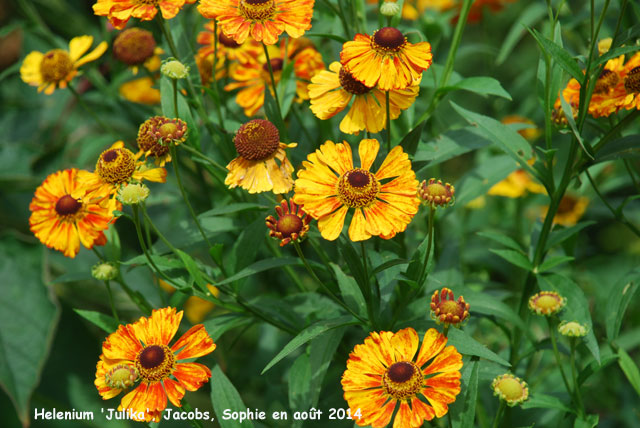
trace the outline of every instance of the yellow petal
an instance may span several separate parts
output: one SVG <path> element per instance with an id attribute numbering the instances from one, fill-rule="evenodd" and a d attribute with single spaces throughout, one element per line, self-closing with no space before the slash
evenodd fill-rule
<path id="1" fill-rule="evenodd" d="M 360 144 L 358 149 L 361 163 L 361 168 L 368 171 L 373 163 L 376 157 L 380 147 L 379 142 L 375 139 L 363 139 Z"/>
<path id="2" fill-rule="evenodd" d="M 320 230 L 321 234 L 324 239 L 332 241 L 338 238 L 342 230 L 348 207 L 344 206 L 343 207 L 332 213 L 323 217 L 318 220 L 318 229 Z"/>
<path id="3" fill-rule="evenodd" d="M 40 52 L 34 51 L 26 56 L 20 68 L 21 79 L 26 83 L 33 86 L 40 86 L 43 82 L 42 76 L 40 71 L 40 67 L 44 54 Z"/>
<path id="4" fill-rule="evenodd" d="M 87 63 L 95 60 L 102 56 L 107 49 L 108 45 L 104 40 L 91 52 L 78 60 L 75 64 L 76 69 L 77 68 Z"/>
<path id="5" fill-rule="evenodd" d="M 79 58 L 90 48 L 93 42 L 93 36 L 87 35 L 77 37 L 73 38 L 69 43 L 69 52 L 70 58 L 73 63 L 76 63 Z"/>
<path id="6" fill-rule="evenodd" d="M 353 217 L 348 231 L 350 239 L 355 242 L 365 240 L 370 238 L 371 236 L 366 230 L 366 221 L 363 214 L 362 209 L 356 209 Z"/>

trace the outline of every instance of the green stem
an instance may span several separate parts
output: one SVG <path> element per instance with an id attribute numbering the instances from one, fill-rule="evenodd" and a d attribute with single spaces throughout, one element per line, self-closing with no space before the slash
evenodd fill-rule
<path id="1" fill-rule="evenodd" d="M 88 106 L 84 101 L 81 96 L 71 84 L 70 81 L 67 86 L 78 102 L 84 109 L 94 120 L 103 130 L 115 137 L 118 138 L 118 135 L 113 128 L 106 123 L 91 109 Z"/>
<path id="2" fill-rule="evenodd" d="M 114 303 L 114 301 L 110 284 L 110 280 L 105 280 L 104 282 L 107 290 L 109 301 L 113 316 L 119 324 L 120 322 Z"/>
<path id="3" fill-rule="evenodd" d="M 173 91 L 173 99 L 174 113 L 174 117 L 178 118 L 179 116 L 178 104 L 177 99 L 177 95 L 178 91 L 177 90 L 177 80 L 172 78 L 171 80 Z"/>
<path id="4" fill-rule="evenodd" d="M 425 273 L 426 273 L 430 255 L 432 245 L 434 229 L 435 211 L 436 211 L 434 207 L 430 207 L 428 222 L 428 236 L 427 249 L 424 262 L 420 269 L 420 273 L 418 277 L 418 292 L 415 294 L 418 295 L 422 291 L 426 278 Z"/>
<path id="5" fill-rule="evenodd" d="M 299 244 L 297 241 L 291 241 L 298 255 L 306 269 L 312 277 L 319 285 L 329 296 L 333 300 L 341 306 L 346 310 L 352 315 L 363 323 L 368 324 L 367 320 L 364 319 L 360 316 L 342 301 L 339 297 L 335 295 L 331 289 L 329 289 L 325 283 L 319 279 L 312 267 L 311 267 L 303 253 Z M 307 291 L 306 289 L 301 291 Z"/>
<path id="6" fill-rule="evenodd" d="M 262 44 L 265 54 L 267 67 L 269 72 L 271 88 L 273 89 L 275 103 L 277 108 L 278 114 L 284 123 L 284 117 L 283 117 L 277 89 L 276 81 L 275 80 L 272 66 L 271 61 L 266 44 L 265 44 L 263 40 Z M 287 134 L 286 129 L 281 129 L 280 132 L 283 136 L 282 138 L 286 141 L 287 139 Z"/>
<path id="7" fill-rule="evenodd" d="M 199 151 L 185 144 L 186 145 L 181 145 L 181 148 L 197 156 L 206 161 L 212 166 L 218 169 L 226 174 L 228 172 L 227 168 L 226 168 L 211 158 L 203 154 Z"/>
<path id="8" fill-rule="evenodd" d="M 506 407 L 506 401 L 505 401 L 501 399 L 499 407 L 497 412 L 492 426 L 493 428 L 497 428 L 498 427 L 503 415 L 504 411 Z"/>
<path id="9" fill-rule="evenodd" d="M 575 358 L 576 350 L 576 338 L 571 336 L 570 341 L 570 346 L 571 354 L 570 361 L 572 376 L 573 386 L 573 390 L 575 394 L 576 404 L 578 408 L 578 414 L 583 420 L 585 416 L 584 404 L 582 399 L 578 381 L 578 375 L 577 371 Z"/>
<path id="10" fill-rule="evenodd" d="M 178 185 L 184 201 L 200 233 L 207 244 L 209 250 L 212 246 L 212 245 L 201 226 L 196 214 L 192 206 L 189 201 L 188 196 L 182 182 L 181 177 L 179 171 L 179 165 L 177 151 L 174 144 L 170 144 L 170 151 L 175 174 Z"/>
<path id="11" fill-rule="evenodd" d="M 390 107 L 390 91 L 386 91 L 385 93 L 386 111 L 386 116 L 387 138 L 387 152 L 391 152 L 391 128 Z"/>
<path id="12" fill-rule="evenodd" d="M 557 343 L 556 330 L 556 326 L 549 317 L 547 320 L 548 325 L 550 337 L 552 344 L 553 351 L 556 361 L 556 363 L 560 372 L 567 391 L 572 398 L 572 400 L 574 396 L 573 391 L 563 370 L 562 363 L 558 349 Z"/>

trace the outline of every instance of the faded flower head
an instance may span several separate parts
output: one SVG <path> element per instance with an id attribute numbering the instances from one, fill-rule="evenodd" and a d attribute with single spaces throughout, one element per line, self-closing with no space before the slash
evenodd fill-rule
<path id="1" fill-rule="evenodd" d="M 562 335 L 570 337 L 582 337 L 586 336 L 589 328 L 585 325 L 581 324 L 576 321 L 569 322 L 565 320 L 566 321 L 562 321 L 558 327 L 558 330 Z"/>
<path id="2" fill-rule="evenodd" d="M 162 116 L 155 116 L 148 119 L 140 125 L 137 138 L 137 143 L 139 148 L 146 156 L 155 158 L 156 163 L 163 167 L 166 162 L 171 161 L 170 150 L 170 144 L 178 145 L 186 140 L 187 130 L 187 124 L 178 118 L 172 119 Z"/>
<path id="3" fill-rule="evenodd" d="M 430 309 L 431 318 L 435 320 L 439 324 L 452 325 L 456 327 L 459 327 L 469 319 L 469 310 L 470 306 L 461 295 L 456 302 L 453 291 L 445 287 L 441 290 L 435 290 L 431 298 Z"/>
<path id="4" fill-rule="evenodd" d="M 522 403 L 528 399 L 529 394 L 528 387 L 526 382 L 510 373 L 506 373 L 495 378 L 491 385 L 495 395 L 506 402 L 508 406 L 512 407 Z"/>
<path id="5" fill-rule="evenodd" d="M 555 292 L 551 291 L 543 291 L 536 294 L 531 297 L 528 304 L 530 309 L 539 315 L 549 316 L 557 313 L 562 310 L 566 303 L 566 299 Z"/>
<path id="6" fill-rule="evenodd" d="M 455 204 L 455 187 L 448 183 L 443 184 L 442 180 L 436 180 L 435 178 L 431 178 L 428 182 L 423 180 L 419 187 L 418 194 L 425 204 L 434 208 L 437 206 L 445 207 Z"/>
<path id="7" fill-rule="evenodd" d="M 130 183 L 126 185 L 121 187 L 118 192 L 118 200 L 124 204 L 129 205 L 137 204 L 146 200 L 149 195 L 149 188 L 145 184 L 141 183 Z"/>
<path id="8" fill-rule="evenodd" d="M 133 27 L 125 30 L 118 35 L 114 41 L 113 46 L 113 52 L 115 57 L 119 60 L 128 65 L 133 66 L 141 65 L 146 61 L 153 56 L 156 47 L 156 43 L 151 32 L 140 28 Z"/>
<path id="9" fill-rule="evenodd" d="M 282 200 L 280 204 L 275 208 L 278 216 L 278 219 L 270 215 L 266 219 L 266 225 L 270 230 L 269 235 L 281 241 L 279 246 L 283 246 L 289 243 L 303 238 L 309 230 L 309 224 L 312 219 L 305 211 L 291 200 L 289 205 L 286 200 Z"/>

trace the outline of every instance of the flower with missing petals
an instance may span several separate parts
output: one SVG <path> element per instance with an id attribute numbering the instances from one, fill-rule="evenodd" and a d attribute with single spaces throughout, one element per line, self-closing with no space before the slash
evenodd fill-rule
<path id="1" fill-rule="evenodd" d="M 438 206 L 445 207 L 453 205 L 455 201 L 455 187 L 448 183 L 443 184 L 441 180 L 436 180 L 435 178 L 431 178 L 428 182 L 423 180 L 419 187 L 418 194 L 425 204 L 434 208 Z"/>
<path id="2" fill-rule="evenodd" d="M 431 318 L 435 320 L 438 324 L 451 325 L 455 327 L 459 327 L 469 319 L 469 310 L 470 306 L 461 295 L 456 302 L 453 291 L 445 287 L 441 290 L 435 290 L 431 298 L 430 309 Z"/>
<path id="3" fill-rule="evenodd" d="M 557 313 L 562 310 L 566 303 L 566 299 L 555 292 L 551 291 L 543 291 L 532 296 L 529 300 L 528 305 L 530 309 L 539 315 L 549 316 Z"/>
<path id="4" fill-rule="evenodd" d="M 137 143 L 140 150 L 147 157 L 153 158 L 156 164 L 160 166 L 164 166 L 166 162 L 171 161 L 170 148 L 172 144 L 178 145 L 186 140 L 187 126 L 185 122 L 176 118 L 172 119 L 162 116 L 155 116 L 148 119 L 140 125 L 137 138 Z"/>
<path id="5" fill-rule="evenodd" d="M 491 386 L 495 395 L 506 402 L 508 406 L 512 407 L 522 403 L 528 399 L 529 395 L 528 387 L 526 382 L 510 373 L 506 373 L 495 378 L 493 381 Z"/>
<path id="6" fill-rule="evenodd" d="M 280 240 L 280 247 L 289 243 L 303 238 L 309 230 L 309 224 L 311 221 L 311 217 L 305 213 L 303 209 L 298 206 L 291 200 L 289 205 L 286 200 L 282 200 L 280 204 L 275 208 L 278 216 L 278 219 L 270 215 L 266 219 L 266 226 L 270 229 L 269 236 Z"/>

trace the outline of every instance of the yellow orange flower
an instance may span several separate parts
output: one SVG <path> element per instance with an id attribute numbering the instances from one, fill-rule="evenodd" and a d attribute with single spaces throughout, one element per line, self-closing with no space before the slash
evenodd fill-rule
<path id="1" fill-rule="evenodd" d="M 52 94 L 56 88 L 66 88 L 68 84 L 78 72 L 78 68 L 87 63 L 98 59 L 107 49 L 107 43 L 103 41 L 93 50 L 84 56 L 93 43 L 93 36 L 84 35 L 72 39 L 69 43 L 69 50 L 55 49 L 45 53 L 34 51 L 26 56 L 20 68 L 20 74 L 23 81 L 29 85 L 38 87 L 38 92 L 44 91 L 48 95 Z"/>
<path id="2" fill-rule="evenodd" d="M 432 62 L 431 45 L 427 42 L 420 42 L 416 44 L 409 43 L 403 33 L 392 27 L 385 27 L 374 32 L 372 36 L 364 34 L 356 34 L 355 39 L 344 44 L 341 54 L 341 63 L 354 78 L 369 87 L 377 86 L 383 91 L 404 89 L 415 84 L 421 76 L 422 72 L 429 68 Z"/>
<path id="3" fill-rule="evenodd" d="M 305 31 L 311 28 L 311 20 L 313 13 L 314 0 L 201 0 L 197 10 L 206 18 L 216 19 L 223 32 L 238 43 L 243 43 L 249 36 L 258 42 L 264 42 L 267 46 L 277 43 L 279 35 L 285 32 L 292 38 L 301 37 Z"/>
<path id="4" fill-rule="evenodd" d="M 107 206 L 108 198 L 108 193 L 89 195 L 87 189 L 79 178 L 77 169 L 68 169 L 50 174 L 37 189 L 29 207 L 32 214 L 29 219 L 30 229 L 40 241 L 48 247 L 62 252 L 65 256 L 74 258 L 79 251 L 80 244 L 90 249 L 95 245 L 103 245 L 107 242 L 103 231 L 107 229 L 113 217 Z"/>
<path id="5" fill-rule="evenodd" d="M 456 301 L 452 290 L 445 287 L 440 290 L 435 290 L 432 296 L 430 304 L 430 317 L 435 320 L 437 324 L 452 325 L 458 328 L 469 319 L 469 313 L 470 305 L 466 303 L 463 296 L 459 296 L 458 300 Z"/>
<path id="6" fill-rule="evenodd" d="M 204 356 L 214 351 L 216 346 L 202 324 L 195 325 L 177 340 L 172 347 L 168 347 L 178 329 L 183 315 L 182 311 L 176 313 L 176 308 L 154 309 L 150 317 L 142 317 L 134 323 L 119 326 L 117 331 L 108 336 L 103 343 L 100 358 L 97 364 L 95 385 L 101 397 L 105 400 L 115 397 L 124 390 L 132 387 L 139 381 L 138 386 L 126 394 L 121 401 L 118 410 L 126 410 L 138 421 L 160 421 L 163 410 L 167 407 L 167 398 L 175 407 L 181 407 L 181 402 L 186 390 L 195 391 L 208 381 L 212 374 L 208 367 L 200 363 L 179 361 Z"/>
<path id="7" fill-rule="evenodd" d="M 640 53 L 636 53 L 625 64 L 621 73 L 622 84 L 621 85 L 624 89 L 624 94 L 617 103 L 618 107 L 629 110 L 636 109 L 640 109 Z"/>
<path id="8" fill-rule="evenodd" d="M 347 142 L 336 144 L 328 140 L 317 150 L 309 155 L 298 175 L 295 185 L 294 203 L 301 205 L 305 211 L 318 221 L 318 227 L 323 237 L 328 240 L 336 240 L 343 228 L 347 212 L 351 208 L 355 208 L 349 229 L 349 238 L 354 241 L 362 241 L 376 235 L 388 240 L 405 229 L 417 212 L 420 202 L 417 196 L 418 182 L 407 155 L 399 145 L 390 151 L 375 175 L 369 171 L 377 155 L 380 143 L 374 139 L 363 139 L 358 148 L 361 165 L 358 169 L 354 167 L 351 148 Z"/>
<path id="9" fill-rule="evenodd" d="M 160 8 L 163 19 L 170 19 L 176 16 L 185 3 L 185 0 L 97 0 L 97 3 L 93 5 L 93 10 L 95 15 L 107 17 L 112 25 L 117 29 L 123 29 L 126 25 L 130 18 L 137 18 L 143 21 L 153 20 Z"/>
<path id="10" fill-rule="evenodd" d="M 215 26 L 213 21 L 209 21 L 205 23 L 204 30 L 199 33 L 197 37 L 198 44 L 202 45 L 198 51 L 200 55 L 204 56 L 213 55 L 215 48 L 214 44 L 216 36 L 218 41 L 217 46 L 219 60 L 223 60 L 236 61 L 243 64 L 250 62 L 256 61 L 257 57 L 263 53 L 263 48 L 259 43 L 252 39 L 248 40 L 243 43 L 239 43 L 230 37 L 224 34 L 219 27 L 216 35 L 214 37 L 214 30 Z"/>
<path id="11" fill-rule="evenodd" d="M 161 95 L 159 90 L 153 87 L 154 83 L 153 79 L 149 77 L 144 77 L 136 79 L 124 83 L 120 86 L 119 91 L 120 95 L 127 100 L 132 102 L 150 105 L 161 103 Z"/>
<path id="12" fill-rule="evenodd" d="M 567 194 L 561 200 L 553 220 L 553 223 L 568 227 L 575 225 L 584 214 L 589 203 L 589 199 L 581 196 L 580 197 Z M 545 216 L 548 211 L 548 207 L 544 207 L 542 211 L 542 215 Z"/>
<path id="13" fill-rule="evenodd" d="M 453 403 L 460 392 L 460 369 L 463 364 L 461 355 L 454 346 L 446 346 L 447 338 L 435 329 L 429 329 L 425 334 L 419 351 L 419 335 L 413 328 L 407 328 L 395 333 L 385 331 L 372 333 L 350 353 L 347 368 L 342 377 L 342 384 L 345 398 L 353 415 L 361 414 L 360 418 L 351 416 L 359 426 L 370 426 L 374 428 L 387 427 L 397 407 L 393 428 L 415 428 L 423 426 L 424 421 L 443 416 L 448 412 L 448 404 Z"/>
<path id="14" fill-rule="evenodd" d="M 365 129 L 370 132 L 376 133 L 386 128 L 386 94 L 376 87 L 370 88 L 357 80 L 338 62 L 333 62 L 328 69 L 321 71 L 311 78 L 311 83 L 308 88 L 312 112 L 319 118 L 325 120 L 334 116 L 345 109 L 353 99 L 351 107 L 340 123 L 340 131 L 345 133 L 356 134 Z M 402 110 L 409 108 L 413 103 L 419 92 L 419 85 L 417 84 L 404 89 L 389 91 L 390 107 L 390 116 L 392 120 L 398 118 Z"/>
<path id="15" fill-rule="evenodd" d="M 224 183 L 231 188 L 239 186 L 251 193 L 257 193 L 269 191 L 278 194 L 289 192 L 293 186 L 293 181 L 291 177 L 293 167 L 286 156 L 285 149 L 296 147 L 297 143 L 287 144 L 280 142 L 280 136 L 277 127 L 267 120 L 257 119 L 248 122 L 241 126 L 234 137 L 234 143 L 239 156 L 232 160 L 226 167 L 229 171 Z"/>

